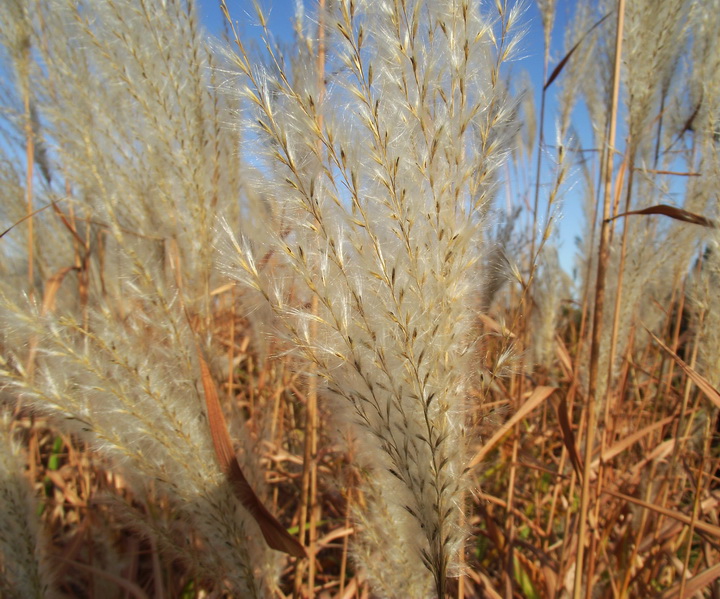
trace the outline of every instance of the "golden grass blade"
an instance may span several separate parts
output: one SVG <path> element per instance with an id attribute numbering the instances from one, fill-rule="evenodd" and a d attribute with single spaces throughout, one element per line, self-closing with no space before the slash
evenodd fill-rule
<path id="1" fill-rule="evenodd" d="M 220 405 L 215 385 L 208 366 L 198 349 L 198 358 L 200 363 L 202 383 L 204 391 L 211 434 L 216 455 L 223 471 L 235 495 L 257 522 L 267 543 L 271 548 L 299 558 L 306 557 L 305 550 L 295 538 L 288 533 L 285 529 L 261 502 L 245 477 L 235 455 L 232 444 Z"/>
<path id="2" fill-rule="evenodd" d="M 691 525 L 692 518 L 678 511 L 670 509 L 641 500 L 625 494 L 608 489 L 603 489 L 603 493 L 616 497 L 663 515 L 674 519 L 687 525 Z M 693 524 L 695 528 L 706 533 L 714 536 L 720 538 L 720 526 L 716 526 L 696 519 Z"/>
<path id="3" fill-rule="evenodd" d="M 572 359 L 566 345 L 560 336 L 556 334 L 555 342 L 556 340 L 556 354 L 565 371 L 567 377 L 574 377 Z"/>
<path id="4" fill-rule="evenodd" d="M 699 574 L 687 580 L 685 584 L 684 592 L 680 595 L 680 584 L 674 586 L 661 595 L 661 599 L 684 599 L 693 595 L 706 587 L 720 577 L 720 563 L 708 568 Z"/>
<path id="5" fill-rule="evenodd" d="M 649 173 L 665 175 L 684 176 L 691 177 L 698 177 L 703 174 L 699 172 L 686 171 L 684 172 L 671 170 L 661 169 L 636 169 L 643 171 L 641 172 Z"/>
<path id="6" fill-rule="evenodd" d="M 602 457 L 602 462 L 608 462 L 616 456 L 624 451 L 636 442 L 657 429 L 661 428 L 673 421 L 676 415 L 672 415 L 648 426 L 630 435 L 603 452 Z"/>
<path id="7" fill-rule="evenodd" d="M 471 461 L 468 467 L 471 468 L 475 467 L 487 454 L 504 436 L 513 427 L 547 399 L 556 391 L 557 387 L 539 386 L 533 391 L 528 399 L 521 407 L 506 423 L 502 425 L 489 441 L 484 444 Z"/>
<path id="8" fill-rule="evenodd" d="M 41 314 L 46 315 L 55 310 L 55 299 L 62 283 L 66 275 L 73 270 L 79 270 L 76 266 L 62 268 L 52 275 L 46 282 L 43 294 L 43 299 L 41 309 Z M 27 362 L 27 369 L 29 373 L 33 374 L 35 366 L 35 357 L 37 353 L 38 337 L 33 337 L 29 343 L 29 350 Z"/>
<path id="9" fill-rule="evenodd" d="M 670 355 L 685 373 L 698 387 L 716 407 L 720 407 L 720 392 L 712 386 L 708 380 L 685 362 L 656 336 L 652 332 L 648 331 L 653 339 L 664 351 Z"/>
<path id="10" fill-rule="evenodd" d="M 479 573 L 479 577 L 483 585 L 482 589 L 485 597 L 489 599 L 502 599 L 502 595 L 501 595 L 493 588 L 491 580 L 487 576 L 482 573 Z"/>
<path id="11" fill-rule="evenodd" d="M 354 534 L 355 528 L 351 526 L 344 526 L 334 530 L 317 540 L 318 547 L 329 547 L 332 542 L 338 539 L 344 538 Z"/>

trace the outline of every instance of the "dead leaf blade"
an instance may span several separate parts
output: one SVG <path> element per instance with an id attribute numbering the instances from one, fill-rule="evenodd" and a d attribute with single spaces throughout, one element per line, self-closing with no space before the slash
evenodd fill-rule
<path id="1" fill-rule="evenodd" d="M 561 398 L 557 411 L 563 440 L 567 449 L 573 466 L 579 479 L 581 480 L 583 471 L 582 462 L 577 447 L 575 437 L 573 432 L 568 414 L 568 409 L 565 397 Z"/>
<path id="2" fill-rule="evenodd" d="M 685 599 L 692 596 L 712 583 L 720 576 L 720 563 L 718 563 L 706 569 L 702 572 L 691 578 L 685 581 L 684 593 L 680 596 L 680 583 L 674 586 L 663 593 L 660 599 Z"/>
<path id="3" fill-rule="evenodd" d="M 217 458 L 224 473 L 235 495 L 242 504 L 257 522 L 267 543 L 271 548 L 299 558 L 306 558 L 306 552 L 302 545 L 292 536 L 287 531 L 267 509 L 257 496 L 244 475 L 235 455 L 225 420 L 221 408 L 215 384 L 207 364 L 198 348 L 198 355 L 211 435 Z"/>
<path id="4" fill-rule="evenodd" d="M 571 57 L 588 35 L 608 18 L 613 12 L 609 12 L 593 25 L 578 41 L 567 53 L 553 70 L 543 88 L 544 91 L 549 87 L 560 74 Z"/>
<path id="5" fill-rule="evenodd" d="M 608 222 L 623 217 L 633 215 L 662 215 L 680 221 L 711 228 L 717 228 L 717 224 L 712 220 L 706 217 L 688 211 L 680 208 L 664 204 L 649 207 L 644 209 L 625 212 L 608 219 Z"/>
<path id="6" fill-rule="evenodd" d="M 608 489 L 603 489 L 603 493 L 611 495 L 668 517 L 672 518 L 689 526 L 692 524 L 696 529 L 719 538 L 720 538 L 720 527 L 698 520 L 692 521 L 692 518 L 680 512 L 657 505 Z"/>
<path id="7" fill-rule="evenodd" d="M 544 386 L 539 386 L 532 392 L 530 396 L 520 408 L 507 422 L 503 424 L 493 436 L 483 445 L 470 462 L 468 468 L 474 468 L 504 436 L 507 432 L 556 391 L 556 387 Z"/>
<path id="8" fill-rule="evenodd" d="M 606 450 L 602 455 L 603 462 L 608 462 L 616 456 L 624 451 L 636 442 L 652 432 L 668 424 L 674 420 L 675 416 L 673 415 L 647 426 L 625 438 Z"/>
<path id="9" fill-rule="evenodd" d="M 674 351 L 665 344 L 658 337 L 648 330 L 648 332 L 656 343 L 667 353 L 670 355 L 685 373 L 698 387 L 710 401 L 720 408 L 720 392 L 712 386 L 710 382 L 704 377 L 680 358 Z"/>

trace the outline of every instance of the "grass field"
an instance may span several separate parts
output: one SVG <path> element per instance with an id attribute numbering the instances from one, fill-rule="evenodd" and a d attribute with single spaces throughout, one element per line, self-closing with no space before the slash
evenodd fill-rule
<path id="1" fill-rule="evenodd" d="M 223 39 L 209 41 L 192 0 L 6 0 L 0 3 L 0 421 L 0 596 L 95 598 L 485 598 L 720 597 L 720 238 L 717 227 L 720 180 L 720 8 L 718 0 L 537 1 L 545 35 L 542 91 L 513 62 L 528 45 L 524 6 L 501 0 L 321 0 L 299 11 L 292 45 L 245 39 L 230 5 Z M 560 267 L 556 228 L 564 201 L 584 203 L 573 278 Z M 572 8 L 561 48 L 551 43 L 556 11 Z"/>

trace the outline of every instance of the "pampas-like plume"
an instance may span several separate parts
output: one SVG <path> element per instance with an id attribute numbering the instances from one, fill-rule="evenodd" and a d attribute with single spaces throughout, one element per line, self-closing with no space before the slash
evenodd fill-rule
<path id="1" fill-rule="evenodd" d="M 217 211 L 232 220 L 239 191 L 235 133 L 218 127 L 224 105 L 212 84 L 211 55 L 191 2 L 146 0 L 131 2 L 52 0 L 36 3 L 16 0 L 0 13 L 8 19 L 0 28 L 0 43 L 12 48 L 14 30 L 25 27 L 30 60 L 26 80 L 32 86 L 47 139 L 51 140 L 53 165 L 62 195 L 53 188 L 37 189 L 39 205 L 54 203 L 54 207 L 34 217 L 39 251 L 31 255 L 38 279 L 47 282 L 26 294 L 8 278 L 0 278 L 0 399 L 46 415 L 55 426 L 82 439 L 131 483 L 135 501 L 142 502 L 149 490 L 169 506 L 167 510 L 132 510 L 134 523 L 174 556 L 181 555 L 198 576 L 244 597 L 267 597 L 276 583 L 278 558 L 265 544 L 254 519 L 238 502 L 215 456 L 201 391 L 195 340 L 178 297 L 182 296 L 208 350 L 211 278 L 217 274 L 213 252 Z M 255 489 L 264 481 L 250 451 L 240 458 L 242 469 Z M 11 273 L 22 267 L 22 258 L 2 246 Z M 10 196 L 16 187 L 2 185 L 5 204 L 18 204 L 23 195 Z M 15 62 L 24 54 L 7 52 L 0 57 Z M 23 233 L 19 226 L 9 236 Z"/>
<path id="2" fill-rule="evenodd" d="M 251 131 L 252 151 L 266 159 L 255 182 L 285 220 L 276 235 L 267 241 L 239 239 L 227 253 L 229 274 L 261 293 L 277 315 L 278 326 L 317 368 L 340 421 L 348 421 L 357 438 L 372 486 L 358 559 L 374 581 L 388 578 L 378 571 L 397 562 L 399 579 L 417 581 L 428 595 L 430 579 L 439 598 L 444 596 L 447 574 L 457 572 L 457 555 L 466 537 L 460 524 L 464 491 L 466 362 L 473 339 L 472 293 L 478 285 L 478 267 L 487 210 L 495 188 L 495 172 L 515 131 L 497 68 L 512 48 L 494 47 L 492 41 L 513 39 L 493 33 L 474 2 L 359 2 L 343 0 L 327 13 L 330 60 L 324 100 L 312 77 L 286 72 L 270 45 L 273 60 L 264 70 L 253 66 L 240 40 L 232 61 L 240 73 L 237 88 L 248 105 L 240 126 Z M 505 28 L 518 17 L 515 11 L 503 15 L 500 26 Z M 389 546 L 376 531 L 390 531 L 396 542 Z M 402 550 L 411 559 L 393 560 L 392 551 Z M 375 590 L 388 595 L 386 584 Z"/>
<path id="3" fill-rule="evenodd" d="M 168 498 L 175 525 L 161 537 L 161 524 L 136 511 L 133 519 L 149 519 L 141 527 L 159 537 L 166 549 L 182 556 L 195 571 L 228 582 L 231 588 L 247 597 L 264 597 L 276 574 L 276 560 L 263 541 L 254 519 L 239 505 L 216 460 L 201 397 L 192 373 L 200 371 L 194 362 L 193 342 L 182 312 L 176 305 L 164 305 L 161 297 L 154 296 L 144 304 L 137 298 L 134 314 L 121 323 L 107 311 L 92 319 L 88 329 L 69 316 L 40 318 L 33 310 L 0 293 L 4 339 L 8 346 L 21 346 L 20 339 L 40 338 L 35 376 L 27 376 L 21 355 L 6 349 L 7 362 L 0 366 L 0 378 L 5 392 L 21 396 L 24 404 L 49 417 L 62 430 L 77 435 L 111 461 L 127 479 L 138 497 L 143 497 L 151 480 L 154 488 Z M 187 535 L 180 523 L 188 522 L 204 550 L 173 546 L 172 535 Z M 245 461 L 242 468 L 249 476 L 258 469 L 251 461 Z"/>

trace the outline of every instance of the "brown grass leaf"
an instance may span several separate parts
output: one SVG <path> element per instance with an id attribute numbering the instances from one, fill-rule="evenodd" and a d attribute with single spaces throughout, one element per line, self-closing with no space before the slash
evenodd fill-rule
<path id="1" fill-rule="evenodd" d="M 51 203 L 51 204 L 55 213 L 69 232 L 70 232 L 81 247 L 86 247 L 86 241 L 81 237 L 77 231 L 75 226 L 69 221 L 67 217 L 60 209 L 56 201 Z"/>
<path id="2" fill-rule="evenodd" d="M 51 203 L 41 207 L 24 216 L 17 221 L 5 230 L 0 233 L 0 238 L 4 237 L 7 234 L 24 221 L 34 217 L 35 215 L 52 206 L 56 202 L 51 202 Z"/>
<path id="3" fill-rule="evenodd" d="M 608 18 L 614 11 L 611 11 L 604 16 L 598 21 L 586 32 L 582 36 L 575 45 L 571 48 L 554 69 L 544 85 L 543 90 L 547 89 L 559 75 L 573 54 L 588 35 Z"/>
<path id="4" fill-rule="evenodd" d="M 478 464 L 487 454 L 504 436 L 513 426 L 524 418 L 550 396 L 556 389 L 555 387 L 543 386 L 538 386 L 531 394 L 516 413 L 505 423 L 497 431 L 480 449 L 470 462 L 468 467 L 472 468 Z"/>
<path id="5" fill-rule="evenodd" d="M 696 529 L 719 538 L 720 538 L 720 527 L 700 520 L 693 521 L 691 517 L 686 515 L 679 511 L 673 510 L 651 503 L 608 489 L 603 489 L 602 492 L 637 505 L 681 522 L 689 526 L 692 524 Z"/>
<path id="6" fill-rule="evenodd" d="M 657 429 L 661 428 L 675 419 L 676 415 L 671 415 L 640 430 L 630 435 L 606 450 L 602 455 L 602 461 L 607 462 L 624 451 L 636 442 Z"/>
<path id="7" fill-rule="evenodd" d="M 707 227 L 712 228 L 717 228 L 717 224 L 711 219 L 688 211 L 683 209 L 664 204 L 658 205 L 639 210 L 625 212 L 608 219 L 609 222 L 615 219 L 630 215 L 663 215 L 680 221 Z"/>
<path id="8" fill-rule="evenodd" d="M 207 364 L 198 348 L 198 354 L 211 434 L 216 455 L 222 469 L 235 495 L 257 522 L 269 547 L 299 558 L 306 558 L 306 553 L 302 545 L 292 536 L 288 532 L 268 510 L 259 499 L 245 477 L 235 455 L 225 420 L 220 405 L 215 384 Z"/>
<path id="9" fill-rule="evenodd" d="M 579 480 L 582 480 L 582 476 L 583 468 L 577 447 L 575 438 L 568 414 L 568 405 L 564 396 L 560 400 L 557 411 L 562 435 L 562 439 L 568 451 L 571 461 Z"/>
<path id="10" fill-rule="evenodd" d="M 685 373 L 698 387 L 715 406 L 720 408 L 720 392 L 712 386 L 708 380 L 687 364 L 670 348 L 661 341 L 658 337 L 648 330 L 648 332 L 656 343 L 667 353 L 671 356 Z"/>

